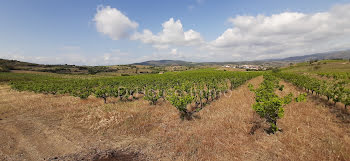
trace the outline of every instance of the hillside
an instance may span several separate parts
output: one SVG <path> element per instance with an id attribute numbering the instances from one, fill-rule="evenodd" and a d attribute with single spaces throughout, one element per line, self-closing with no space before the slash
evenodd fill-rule
<path id="1" fill-rule="evenodd" d="M 39 64 L 25 62 L 14 60 L 0 59 L 0 65 L 3 66 L 36 66 Z"/>
<path id="2" fill-rule="evenodd" d="M 294 65 L 282 68 L 280 68 L 284 71 L 288 72 L 307 73 L 311 73 L 330 72 L 350 72 L 350 62 L 347 60 L 319 60 L 321 61 L 316 61 L 312 63 L 306 62 L 297 63 Z"/>

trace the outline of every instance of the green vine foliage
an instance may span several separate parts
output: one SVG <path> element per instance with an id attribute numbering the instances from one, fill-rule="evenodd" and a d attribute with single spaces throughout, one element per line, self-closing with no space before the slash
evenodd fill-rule
<path id="1" fill-rule="evenodd" d="M 300 74 L 283 72 L 279 72 L 281 73 L 276 73 L 274 74 L 275 76 L 283 79 L 295 85 L 296 86 L 314 94 L 322 96 L 326 96 L 328 100 L 333 100 L 334 104 L 341 102 L 345 105 L 345 108 L 350 105 L 350 93 L 348 88 L 346 88 L 347 84 L 347 81 L 341 80 L 336 80 L 332 82 L 323 80 L 319 80 L 319 79 Z"/>
<path id="2" fill-rule="evenodd" d="M 180 117 L 183 119 L 185 119 L 190 120 L 192 116 L 192 111 L 188 111 L 186 107 L 189 104 L 193 101 L 195 97 L 191 95 L 192 94 L 186 92 L 185 88 L 187 87 L 183 86 L 175 86 L 173 91 L 171 92 L 167 98 L 171 104 L 177 108 L 180 113 Z"/>
<path id="3" fill-rule="evenodd" d="M 298 102 L 306 102 L 307 100 L 307 94 L 306 93 L 301 93 L 297 98 L 296 96 L 295 101 Z"/>
<path id="4" fill-rule="evenodd" d="M 286 96 L 281 98 L 276 95 L 274 91 L 275 91 L 275 89 L 283 90 L 283 87 L 279 86 L 279 81 L 273 75 L 269 74 L 265 74 L 264 76 L 264 80 L 259 87 L 260 88 L 254 89 L 253 85 L 249 85 L 249 87 L 255 94 L 256 103 L 254 105 L 253 103 L 253 108 L 257 113 L 261 117 L 266 119 L 266 123 L 267 121 L 270 125 L 270 129 L 267 131 L 270 133 L 274 133 L 278 131 L 279 130 L 277 126 L 277 120 L 283 117 L 284 115 L 284 110 L 283 106 L 290 103 L 293 98 L 293 96 L 290 92 L 290 94 Z"/>
<path id="5" fill-rule="evenodd" d="M 343 101 L 345 105 L 345 108 L 350 105 L 350 91 L 348 88 L 345 93 L 347 94 L 343 94 L 347 97 L 343 99 L 345 100 Z"/>
<path id="6" fill-rule="evenodd" d="M 163 92 L 162 91 L 158 91 L 158 92 L 152 88 L 148 87 L 147 89 L 146 87 L 144 99 L 149 101 L 151 105 L 155 105 L 159 98 L 161 98 L 163 96 Z"/>
<path id="7" fill-rule="evenodd" d="M 7 73 L 0 73 L 0 81 L 10 81 L 11 88 L 20 91 L 32 91 L 37 93 L 54 94 L 67 94 L 84 99 L 92 95 L 102 99 L 106 104 L 109 97 L 118 97 L 124 101 L 133 99 L 136 94 L 144 95 L 144 99 L 148 101 L 153 105 L 161 98 L 170 102 L 184 115 L 188 115 L 191 113 L 185 110 L 187 105 L 193 103 L 200 106 L 196 111 L 213 101 L 218 99 L 225 91 L 236 88 L 245 82 L 263 73 L 257 72 L 229 72 L 219 71 L 212 69 L 202 69 L 198 70 L 179 72 L 170 72 L 162 74 L 148 74 L 123 77 L 107 77 L 69 78 L 54 76 L 29 74 Z M 180 92 L 173 94 L 175 90 Z"/>
<path id="8" fill-rule="evenodd" d="M 107 88 L 102 86 L 98 86 L 100 87 L 96 87 L 94 90 L 94 93 L 97 98 L 103 98 L 105 104 L 106 102 L 107 104 L 107 98 L 111 96 L 112 90 L 111 92 L 112 88 Z"/>

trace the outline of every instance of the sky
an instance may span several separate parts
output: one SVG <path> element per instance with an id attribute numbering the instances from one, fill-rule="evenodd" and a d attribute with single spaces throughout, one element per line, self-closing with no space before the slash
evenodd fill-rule
<path id="1" fill-rule="evenodd" d="M 296 0 L 290 1 L 270 0 L 146 0 L 32 0 L 1 0 L 0 5 L 0 58 L 12 59 L 43 64 L 107 65 L 126 64 L 152 60 L 182 60 L 196 62 L 213 62 L 255 60 L 290 57 L 316 53 L 350 49 L 350 0 Z"/>

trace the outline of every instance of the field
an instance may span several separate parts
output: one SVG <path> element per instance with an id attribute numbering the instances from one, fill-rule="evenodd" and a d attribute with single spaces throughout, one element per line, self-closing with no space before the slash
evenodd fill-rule
<path id="1" fill-rule="evenodd" d="M 115 76 L 111 74 L 62 74 L 23 72 L 0 73 L 0 160 L 200 160 L 350 160 L 350 113 L 348 108 L 350 96 L 348 85 L 350 64 L 346 61 L 327 60 L 327 61 L 308 62 L 297 64 L 278 70 L 260 72 L 226 71 L 212 68 L 173 72 L 166 72 L 162 74 L 136 74 L 132 76 Z"/>

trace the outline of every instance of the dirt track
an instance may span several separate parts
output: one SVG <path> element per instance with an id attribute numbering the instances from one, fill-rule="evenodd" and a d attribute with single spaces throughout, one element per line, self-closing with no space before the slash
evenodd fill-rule
<path id="1" fill-rule="evenodd" d="M 260 127 L 253 136 L 249 134 L 254 122 L 258 121 L 251 106 L 254 101 L 254 94 L 248 90 L 247 84 L 233 91 L 231 97 L 223 97 L 209 105 L 197 114 L 197 118 L 191 121 L 181 121 L 175 108 L 164 101 L 156 106 L 150 106 L 146 101 L 140 100 L 132 102 L 103 104 L 102 100 L 91 98 L 84 100 L 68 96 L 56 96 L 13 91 L 6 85 L 0 86 L 0 160 L 130 160 L 346 160 L 350 158 L 350 137 L 349 124 L 339 120 L 335 114 L 331 113 L 324 103 L 316 100 L 310 100 L 304 103 L 293 103 L 286 106 L 285 117 L 280 120 L 279 125 L 284 131 L 275 135 L 267 135 Z M 289 84 L 283 83 L 286 85 L 284 94 L 290 92 L 298 93 L 299 91 Z M 256 86 L 262 81 L 261 77 L 248 81 Z"/>
<path id="2" fill-rule="evenodd" d="M 112 140 L 106 140 L 95 133 L 91 133 L 88 129 L 80 128 L 76 126 L 74 121 L 70 118 L 65 117 L 66 114 L 73 111 L 56 110 L 53 110 L 49 103 L 45 101 L 46 97 L 54 97 L 50 99 L 56 99 L 56 96 L 49 96 L 45 95 L 33 96 L 38 94 L 34 94 L 27 92 L 21 93 L 9 90 L 8 86 L 2 86 L 1 90 L 1 96 L 9 96 L 5 99 L 1 100 L 0 121 L 0 160 L 79 160 L 77 159 L 94 160 L 98 159 L 115 158 L 112 160 L 139 160 L 138 155 L 139 154 L 127 152 L 122 149 L 118 150 L 111 150 L 105 142 Z M 23 96 L 23 100 L 9 104 L 15 96 L 9 94 L 14 94 L 17 96 Z M 38 109 L 34 109 L 30 107 L 32 105 L 38 105 Z M 78 112 L 76 108 L 73 112 Z M 45 100 L 38 100 L 41 98 Z M 46 107 L 42 106 L 46 104 Z"/>
<path id="3" fill-rule="evenodd" d="M 53 160 L 57 159 L 70 160 L 95 160 L 98 158 L 104 159 L 105 158 L 115 158 L 112 160 L 132 160 L 134 159 L 139 160 L 137 154 L 115 150 L 103 150 L 103 140 L 96 140 L 95 136 L 90 138 L 89 134 L 84 134 L 80 131 L 69 128 L 63 129 L 60 124 L 60 120 L 58 120 L 47 118 L 39 118 L 29 115 L 24 114 L 15 116 L 1 120 L 0 135 L 0 149 L 1 147 L 0 156 L 1 160 Z"/>

